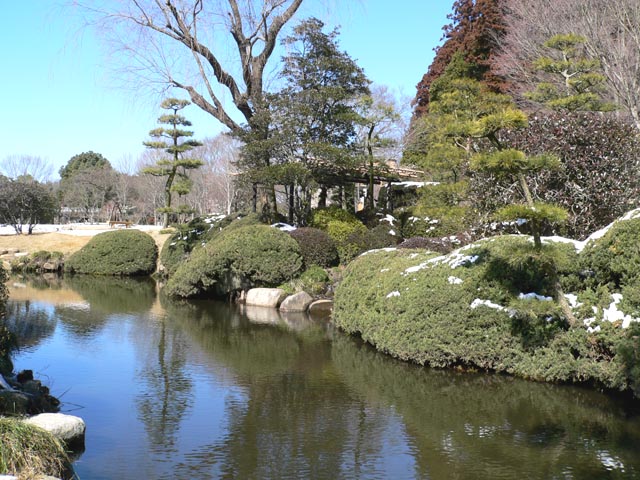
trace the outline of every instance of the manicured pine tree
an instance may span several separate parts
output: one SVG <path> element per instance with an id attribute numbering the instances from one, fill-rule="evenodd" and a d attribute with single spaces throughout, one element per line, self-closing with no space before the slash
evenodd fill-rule
<path id="1" fill-rule="evenodd" d="M 615 105 L 602 99 L 606 78 L 600 72 L 601 67 L 598 59 L 588 57 L 584 51 L 585 37 L 576 34 L 571 33 L 554 35 L 545 42 L 544 46 L 550 51 L 550 55 L 538 58 L 533 65 L 537 71 L 549 74 L 547 80 L 539 83 L 533 92 L 529 92 L 525 96 L 535 102 L 541 103 L 554 110 L 567 111 L 611 111 L 615 109 Z"/>
<path id="2" fill-rule="evenodd" d="M 556 299 L 569 323 L 575 323 L 575 319 L 559 285 L 557 270 L 559 254 L 552 245 L 543 245 L 541 236 L 545 226 L 563 222 L 567 215 L 564 209 L 535 199 L 529 186 L 528 175 L 538 171 L 558 168 L 561 162 L 556 156 L 547 155 L 528 156 L 523 152 L 509 146 L 501 138 L 501 131 L 522 129 L 528 125 L 526 114 L 518 109 L 510 96 L 493 92 L 479 81 L 469 77 L 470 64 L 458 53 L 440 79 L 433 84 L 429 113 L 419 120 L 424 131 L 424 166 L 432 171 L 440 171 L 443 179 L 454 185 L 473 171 L 490 173 L 498 177 L 508 177 L 517 181 L 524 202 L 502 207 L 495 214 L 498 219 L 508 221 L 525 220 L 534 239 L 531 247 L 511 252 L 512 267 L 518 269 L 533 265 L 549 280 Z"/>
<path id="3" fill-rule="evenodd" d="M 192 183 L 187 174 L 188 170 L 199 168 L 205 163 L 201 160 L 187 157 L 183 155 L 194 148 L 202 145 L 199 141 L 188 139 L 193 135 L 192 131 L 185 130 L 179 127 L 188 127 L 193 124 L 178 112 L 190 104 L 190 101 L 173 98 L 167 98 L 161 104 L 161 108 L 172 112 L 160 116 L 157 122 L 170 127 L 159 127 L 150 131 L 148 135 L 158 140 L 142 142 L 146 147 L 152 149 L 163 150 L 168 153 L 169 157 L 158 160 L 155 165 L 144 168 L 142 172 L 153 176 L 166 177 L 164 189 L 165 206 L 159 210 L 163 215 L 163 226 L 167 227 L 169 223 L 169 214 L 174 213 L 185 213 L 187 209 L 181 208 L 176 209 L 172 205 L 173 192 L 183 196 L 190 191 Z"/>

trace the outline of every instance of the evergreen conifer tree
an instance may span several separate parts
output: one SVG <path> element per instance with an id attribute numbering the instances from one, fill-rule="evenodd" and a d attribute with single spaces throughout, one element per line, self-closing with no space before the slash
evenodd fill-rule
<path id="1" fill-rule="evenodd" d="M 183 196 L 190 191 L 192 183 L 187 174 L 188 170 L 199 168 L 205 162 L 201 160 L 183 156 L 192 149 L 201 145 L 198 141 L 189 139 L 194 133 L 179 127 L 188 127 L 193 124 L 178 112 L 190 104 L 190 101 L 173 98 L 167 98 L 161 104 L 161 108 L 172 112 L 160 116 L 157 122 L 170 127 L 159 127 L 150 131 L 149 135 L 156 140 L 142 142 L 147 148 L 165 151 L 170 157 L 158 160 L 155 165 L 144 168 L 141 172 L 155 176 L 166 177 L 164 189 L 165 206 L 158 210 L 163 213 L 163 226 L 168 227 L 170 214 L 181 213 L 188 213 L 189 209 L 181 207 L 177 208 L 173 207 L 172 202 L 173 192 Z"/>

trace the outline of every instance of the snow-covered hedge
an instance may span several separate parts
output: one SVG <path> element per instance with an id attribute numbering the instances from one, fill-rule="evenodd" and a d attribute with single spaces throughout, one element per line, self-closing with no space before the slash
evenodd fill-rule
<path id="1" fill-rule="evenodd" d="M 570 327 L 557 303 L 551 299 L 554 291 L 553 281 L 546 273 L 544 262 L 536 259 L 516 270 L 506 256 L 531 241 L 526 237 L 506 236 L 474 243 L 446 255 L 439 255 L 422 250 L 377 251 L 360 257 L 349 265 L 335 295 L 334 322 L 348 333 L 357 334 L 380 350 L 401 359 L 436 367 L 459 367 L 504 372 L 527 378 L 556 382 L 593 382 L 605 387 L 623 390 L 632 388 L 640 395 L 640 374 L 635 367 L 638 363 L 637 333 L 638 323 L 625 312 L 621 312 L 620 292 L 608 291 L 608 303 L 603 304 L 604 294 L 595 295 L 593 290 L 580 281 L 583 275 L 579 254 L 570 243 L 559 243 L 546 247 L 559 259 L 559 279 L 564 285 L 577 287 L 567 296 L 579 321 L 577 326 Z"/>

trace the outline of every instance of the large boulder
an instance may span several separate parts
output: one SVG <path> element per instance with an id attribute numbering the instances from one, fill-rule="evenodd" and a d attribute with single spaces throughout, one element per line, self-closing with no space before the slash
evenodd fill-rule
<path id="1" fill-rule="evenodd" d="M 23 421 L 29 424 L 37 426 L 49 432 L 54 436 L 67 444 L 72 444 L 83 443 L 86 427 L 85 423 L 81 418 L 70 415 L 58 413 L 43 413 L 29 418 Z"/>
<path id="2" fill-rule="evenodd" d="M 295 294 L 291 295 L 284 299 L 280 305 L 280 310 L 284 311 L 293 312 L 305 312 L 314 299 L 307 293 L 303 291 Z"/>
<path id="3" fill-rule="evenodd" d="M 283 289 L 275 288 L 253 288 L 248 291 L 246 297 L 245 304 L 249 306 L 257 306 L 277 308 L 280 303 L 286 294 Z"/>

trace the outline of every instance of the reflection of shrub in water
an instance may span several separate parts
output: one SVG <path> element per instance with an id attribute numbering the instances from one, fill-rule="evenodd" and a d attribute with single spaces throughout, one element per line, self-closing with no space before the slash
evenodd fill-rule
<path id="1" fill-rule="evenodd" d="M 148 311 L 154 303 L 156 294 L 155 281 L 149 278 L 127 278 L 99 277 L 79 275 L 77 276 L 65 277 L 65 283 L 83 297 L 90 304 L 91 309 L 108 313 L 140 313 Z"/>
<path id="2" fill-rule="evenodd" d="M 624 464 L 627 473 L 640 471 L 640 460 L 634 447 L 640 443 L 640 417 L 632 412 L 633 406 L 586 388 L 541 384 L 499 375 L 461 373 L 426 368 L 392 359 L 358 340 L 338 334 L 332 343 L 332 359 L 337 371 L 353 391 L 374 403 L 392 406 L 402 417 L 416 450 L 426 457 L 416 461 L 426 469 L 418 478 L 429 477 L 428 472 L 445 472 L 448 478 L 493 478 L 497 476 L 491 469 L 492 460 L 499 461 L 506 469 L 510 462 L 514 472 L 528 472 L 532 478 L 553 478 L 562 476 L 562 470 L 571 465 L 577 478 L 592 478 L 597 470 L 606 473 L 598 459 L 598 453 L 607 450 Z M 464 457 L 464 461 L 451 463 L 450 455 Z M 439 448 L 445 439 L 454 451 Z"/>

